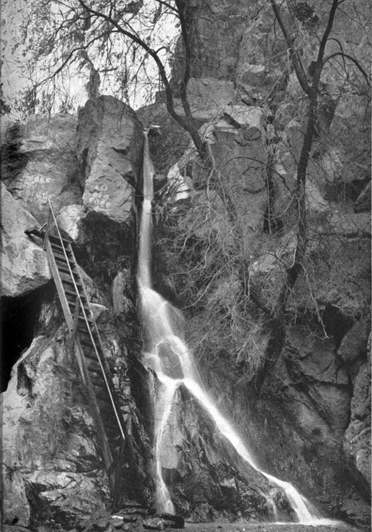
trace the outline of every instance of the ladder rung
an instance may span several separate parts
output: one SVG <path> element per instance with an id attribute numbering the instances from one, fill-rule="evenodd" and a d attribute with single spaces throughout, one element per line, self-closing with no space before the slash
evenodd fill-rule
<path id="1" fill-rule="evenodd" d="M 80 341 L 80 343 L 84 346 L 92 348 L 92 343 L 89 335 L 89 338 L 81 337 L 79 337 Z M 88 333 L 84 331 L 79 330 L 79 327 L 78 330 L 79 334 L 81 332 L 87 336 L 88 336 Z"/>
<path id="2" fill-rule="evenodd" d="M 71 252 L 66 246 L 62 246 L 60 243 L 54 242 L 52 242 L 50 243 L 53 250 L 55 249 L 59 251 L 60 250 L 64 250 L 69 254 L 71 254 Z"/>
<path id="3" fill-rule="evenodd" d="M 54 256 L 59 255 L 61 255 L 62 256 L 65 261 L 66 259 L 66 258 L 64 254 L 64 250 L 62 247 L 58 246 L 58 248 L 53 245 L 52 246 L 52 251 Z M 72 261 L 73 261 L 73 257 L 71 256 L 71 252 L 70 252 L 66 249 L 65 249 L 67 257 L 67 260 Z"/>
<path id="4" fill-rule="evenodd" d="M 72 291 L 67 288 L 64 289 L 66 296 L 74 297 L 76 301 L 77 293 L 76 291 Z M 87 301 L 87 300 L 84 294 L 79 292 L 80 298 Z"/>
<path id="5" fill-rule="evenodd" d="M 65 238 L 59 238 L 59 236 L 55 236 L 51 234 L 48 235 L 50 241 L 59 245 L 60 242 L 62 241 L 64 245 L 68 246 L 67 245 L 72 243 L 72 241 Z"/>
<path id="6" fill-rule="evenodd" d="M 93 372 L 98 373 L 100 372 L 100 367 L 98 363 L 97 359 L 88 358 L 90 359 L 86 360 L 87 368 L 89 373 Z"/>
<path id="7" fill-rule="evenodd" d="M 76 304 L 76 299 L 72 300 L 74 301 L 68 300 L 69 307 L 70 306 L 74 311 Z M 88 304 L 83 302 L 83 305 L 82 305 L 86 312 L 87 313 L 89 314 L 91 311 L 90 312 L 90 307 L 87 305 Z M 81 304 L 80 307 L 81 309 Z"/>
<path id="8" fill-rule="evenodd" d="M 61 272 L 60 275 L 62 280 L 71 284 L 74 284 L 73 280 L 71 276 L 72 275 L 67 275 Z M 75 284 L 77 285 L 80 290 L 83 290 L 83 288 L 79 280 L 75 280 Z"/>
<path id="9" fill-rule="evenodd" d="M 70 265 L 71 269 L 77 271 L 76 265 L 74 261 L 67 259 L 63 256 L 59 254 L 58 255 L 54 253 L 54 257 L 58 265 Z"/>
<path id="10" fill-rule="evenodd" d="M 70 306 L 71 305 L 76 305 L 77 295 L 76 293 L 73 294 L 66 294 L 67 300 Z M 85 310 L 89 312 L 90 312 L 90 308 L 87 302 L 83 300 L 84 301 L 80 301 L 80 306 L 82 306 L 83 305 Z M 82 296 L 81 299 L 83 299 Z"/>
<path id="11" fill-rule="evenodd" d="M 98 369 L 92 369 L 92 368 L 89 370 L 91 378 L 94 379 L 99 380 L 99 382 L 103 382 L 102 379 L 102 372 Z"/>
<path id="12" fill-rule="evenodd" d="M 96 361 L 97 360 L 97 356 L 96 355 L 93 351 L 88 351 L 86 348 L 84 351 L 84 357 L 92 361 Z M 88 346 L 91 347 L 91 346 L 92 345 Z M 80 342 L 81 344 L 81 341 Z"/>
<path id="13" fill-rule="evenodd" d="M 91 324 L 95 323 L 92 321 L 95 319 L 90 316 L 90 309 L 85 306 L 83 307 L 87 316 L 88 322 Z M 69 308 L 71 313 L 74 314 L 76 309 L 75 302 L 68 302 L 69 304 Z M 82 307 L 80 305 L 79 310 L 79 317 L 82 321 L 83 318 L 85 322 L 85 319 L 81 311 Z M 84 332 L 86 331 L 81 331 Z"/>
<path id="14" fill-rule="evenodd" d="M 62 264 L 57 261 L 57 266 L 59 271 L 62 272 L 60 271 L 66 272 L 71 275 L 71 272 L 69 268 L 66 263 Z M 72 273 L 73 274 L 77 275 L 76 274 L 76 271 L 74 271 L 74 267 L 73 266 L 71 267 Z M 75 275 L 74 278 L 75 280 Z"/>
<path id="15" fill-rule="evenodd" d="M 88 316 L 86 320 L 84 316 L 80 316 L 79 314 L 78 319 L 86 323 L 88 321 L 89 324 L 92 325 L 94 324 L 94 319 L 89 317 Z"/>
<path id="16" fill-rule="evenodd" d="M 101 374 L 101 367 L 99 363 L 97 354 L 94 350 L 94 355 L 96 356 L 85 357 L 88 359 L 87 362 L 87 367 L 89 371 L 95 372 Z"/>
<path id="17" fill-rule="evenodd" d="M 78 323 L 78 332 L 82 334 L 84 334 L 90 338 L 91 338 L 91 334 L 95 340 L 96 333 L 95 329 L 91 327 L 89 327 L 89 330 L 87 329 L 85 320 L 83 317 Z M 94 325 L 89 321 L 88 319 L 89 324 Z"/>
<path id="18" fill-rule="evenodd" d="M 93 377 L 92 375 L 91 379 L 92 385 L 98 387 L 98 388 L 102 388 L 106 389 L 106 385 L 103 379 L 102 378 L 100 379 L 97 377 Z"/>
<path id="19" fill-rule="evenodd" d="M 83 342 L 89 340 L 90 342 L 89 346 L 90 344 L 91 348 L 92 346 L 91 336 L 89 332 L 86 328 L 84 329 L 82 329 L 82 324 L 78 324 L 78 326 L 77 330 L 80 336 L 81 335 L 85 335 L 85 337 L 83 336 L 82 338 Z"/>
<path id="20" fill-rule="evenodd" d="M 106 403 L 111 407 L 111 404 L 110 399 L 108 393 L 105 394 L 100 392 L 95 392 L 96 394 L 97 399 L 98 399 Z"/>
<path id="21" fill-rule="evenodd" d="M 52 248 L 53 254 L 57 260 L 63 260 L 65 263 L 67 259 L 68 260 L 71 264 L 75 264 L 75 262 L 73 258 L 68 256 L 68 253 L 66 253 L 66 256 L 63 252 L 63 250 L 56 250 Z M 66 257 L 67 254 L 67 258 Z"/>

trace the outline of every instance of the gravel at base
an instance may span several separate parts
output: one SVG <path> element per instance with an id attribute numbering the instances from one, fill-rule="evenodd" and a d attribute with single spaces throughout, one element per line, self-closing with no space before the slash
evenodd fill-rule
<path id="1" fill-rule="evenodd" d="M 331 526 L 321 525 L 314 526 L 312 525 L 299 525 L 287 523 L 281 524 L 269 523 L 254 524 L 232 523 L 201 523 L 203 524 L 186 523 L 185 528 L 183 529 L 164 529 L 167 530 L 177 531 L 183 530 L 186 532 L 368 532 L 367 529 L 361 529 L 342 523 Z"/>

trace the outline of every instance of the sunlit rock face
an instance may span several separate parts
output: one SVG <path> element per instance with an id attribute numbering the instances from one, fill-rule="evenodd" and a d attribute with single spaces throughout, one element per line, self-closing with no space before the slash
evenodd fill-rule
<path id="1" fill-rule="evenodd" d="M 1 182 L 1 191 L 2 225 L 3 225 L 1 258 L 2 272 L 1 278 L 2 296 L 8 296 L 15 297 L 29 292 L 45 284 L 51 277 L 45 252 L 28 237 L 24 231 L 29 230 L 38 225 L 36 220 L 27 210 L 23 208 L 21 202 L 16 200 L 7 190 L 5 186 Z"/>
<path id="2" fill-rule="evenodd" d="M 159 139 L 151 139 L 157 172 L 166 174 L 172 165 L 187 179 L 192 194 L 185 217 L 170 217 L 179 235 L 192 234 L 180 256 L 172 238 L 169 245 L 159 244 L 154 267 L 157 283 L 173 295 L 182 293 L 179 302 L 187 307 L 188 334 L 193 338 L 207 384 L 220 404 L 230 411 L 243 433 L 248 436 L 268 470 L 292 482 L 327 513 L 366 524 L 369 518 L 361 492 L 369 492 L 370 373 L 366 347 L 370 298 L 368 109 L 356 94 L 341 96 L 332 123 L 321 117 L 324 129 L 329 133 L 325 148 L 317 141 L 309 170 L 308 202 L 312 230 L 306 271 L 300 278 L 289 303 L 288 342 L 258 405 L 258 420 L 248 416 L 247 396 L 250 385 L 245 362 L 264 346 L 264 331 L 249 315 L 230 323 L 226 319 L 242 296 L 241 272 L 234 268 L 242 257 L 240 265 L 256 288 L 263 288 L 265 303 L 276 298 L 282 265 L 291 265 L 296 242 L 293 227 L 285 221 L 303 136 L 303 95 L 293 75 L 289 77 L 287 54 L 280 33 L 268 33 L 275 23 L 267 2 L 189 2 L 194 27 L 192 77 L 187 88 L 197 127 L 203 126 L 221 179 L 218 191 L 215 181 L 208 191 L 194 148 L 186 159 L 182 155 L 189 143 L 189 137 L 169 117 L 161 101 L 138 113 L 145 124 L 162 123 Z M 37 224 L 46 221 L 46 194 L 52 197 L 62 228 L 79 243 L 82 261 L 96 279 L 88 284 L 94 301 L 114 310 L 116 324 L 110 323 L 106 345 L 121 353 L 116 340 L 111 342 L 117 327 L 138 344 L 131 282 L 127 280 L 135 252 L 131 208 L 141 158 L 142 137 L 138 121 L 125 105 L 105 96 L 89 102 L 80 113 L 77 148 L 79 167 L 74 154 L 76 118 L 66 115 L 45 122 L 37 117 L 26 126 L 24 139 L 16 127 L 12 153 L 20 153 L 18 160 L 10 158 L 6 184 L 21 204 L 34 214 Z M 17 367 L 6 394 L 6 426 L 14 437 L 6 448 L 9 473 L 5 483 L 10 505 L 6 506 L 6 521 L 27 525 L 40 513 L 74 528 L 79 516 L 105 506 L 107 476 L 100 470 L 97 455 L 89 445 L 95 445 L 95 432 L 73 379 L 60 374 L 66 362 L 61 338 L 44 346 L 46 340 L 36 340 L 28 357 Z M 226 461 L 218 457 L 212 424 L 183 389 L 175 407 L 178 421 L 173 437 L 182 450 L 182 461 L 176 448 L 164 445 L 163 470 L 178 509 L 201 521 L 221 517 L 224 511 L 232 517 L 231 508 L 213 509 L 226 502 L 252 520 L 267 516 L 267 506 Z M 5 227 L 8 295 L 21 295 L 50 279 L 41 246 L 33 245 L 16 221 L 25 219 L 14 206 L 15 220 Z M 350 16 L 337 24 L 337 38 L 330 44 L 329 53 L 347 42 L 362 60 L 368 49 L 359 26 Z M 238 255 L 234 246 L 233 223 L 222 193 L 226 185 L 238 207 L 237 218 L 244 237 L 244 251 Z M 151 425 L 150 410 L 132 373 L 146 373 L 137 367 L 130 375 L 133 395 L 126 400 L 132 406 L 134 397 L 142 405 L 143 418 Z M 312 61 L 314 37 L 302 30 L 302 54 L 306 66 Z M 128 367 L 118 358 L 115 384 L 129 390 Z M 327 88 L 332 99 L 339 96 L 338 86 L 331 87 L 336 69 L 327 70 Z M 219 280 L 215 273 L 223 265 L 221 249 L 229 253 L 228 274 Z M 143 426 L 133 414 L 133 435 L 146 442 Z M 234 346 L 239 333 L 247 340 L 247 358 Z M 104 488 L 100 495 L 95 477 L 88 482 L 86 477 L 97 466 L 99 482 Z M 202 340 L 211 329 L 214 335 L 207 351 Z M 60 395 L 59 406 L 42 372 Z M 321 16 L 329 3 L 316 1 Z M 102 302 L 98 282 L 110 296 Z M 145 471 L 146 453 L 137 457 Z M 62 424 L 67 441 L 58 441 Z M 169 260 L 168 272 L 162 271 L 164 257 Z M 360 13 L 366 12 L 367 2 L 359 2 Z M 185 258 L 187 248 L 193 257 L 189 264 Z M 21 266 L 33 271 L 17 275 Z M 177 95 L 177 64 L 173 75 Z M 273 167 L 272 184 L 265 179 Z M 36 449 L 26 442 L 30 434 Z M 27 491 L 24 484 L 29 481 L 33 489 Z M 27 224 L 36 222 L 26 214 Z M 176 98 L 176 110 L 183 112 Z"/>
<path id="3" fill-rule="evenodd" d="M 81 203 L 81 189 L 78 183 L 79 168 L 75 153 L 77 117 L 65 114 L 49 118 L 38 115 L 23 124 L 16 124 L 10 127 L 5 138 L 5 149 L 4 182 L 9 190 L 36 219 L 41 226 L 47 221 L 49 208 L 48 197 L 57 211 L 68 203 Z"/>
<path id="4" fill-rule="evenodd" d="M 89 100 L 79 114 L 78 138 L 77 151 L 80 165 L 82 170 L 81 183 L 84 187 L 83 203 L 85 210 L 89 213 L 93 212 L 101 214 L 113 221 L 121 223 L 130 221 L 131 216 L 135 186 L 140 166 L 143 141 L 142 128 L 135 114 L 128 106 L 112 97 L 102 96 L 94 100 Z"/>
<path id="5" fill-rule="evenodd" d="M 38 336 L 14 366 L 11 380 L 6 391 L 2 396 L 3 427 L 4 521 L 9 524 L 16 522 L 24 527 L 45 521 L 62 524 L 67 528 L 76 525 L 82 517 L 105 507 L 109 499 L 109 488 L 107 476 L 103 469 L 97 441 L 96 429 L 89 410 L 89 405 L 80 384 L 77 367 L 71 360 L 65 341 Z"/>
<path id="6" fill-rule="evenodd" d="M 241 457 L 230 442 L 223 436 L 208 412 L 193 396 L 185 386 L 181 385 L 176 393 L 162 438 L 160 459 L 163 477 L 168 486 L 177 513 L 188 515 L 193 522 L 235 520 L 237 515 L 251 522 L 274 520 L 272 502 L 262 494 L 275 492 L 275 486 L 270 484 L 268 480 Z M 291 521 L 293 517 L 283 491 L 283 503 L 278 505 L 277 510 L 283 519 Z"/>
<path id="7" fill-rule="evenodd" d="M 76 137 L 77 118 L 62 114 L 51 119 L 36 117 L 25 124 L 10 126 L 5 137 L 5 171 L 6 188 L 2 182 L 3 246 L 2 296 L 6 296 L 7 309 L 14 313 L 4 323 L 12 327 L 26 329 L 25 319 L 33 323 L 27 327 L 27 352 L 21 353 L 16 341 L 8 342 L 12 351 L 2 353 L 10 366 L 16 360 L 12 376 L 3 395 L 4 429 L 4 469 L 8 471 L 4 487 L 5 521 L 35 528 L 43 525 L 71 529 L 82 520 L 104 510 L 112 501 L 113 495 L 101 453 L 101 446 L 85 389 L 68 343 L 62 315 L 51 278 L 42 239 L 26 235 L 23 231 L 39 227 L 47 220 L 49 196 L 63 234 L 73 241 L 79 264 L 93 273 L 94 280 L 79 268 L 98 325 L 113 376 L 114 385 L 120 398 L 134 448 L 130 460 L 124 452 L 119 462 L 123 476 L 118 501 L 136 500 L 147 506 L 151 504 L 152 480 L 148 473 L 148 465 L 151 461 L 149 439 L 135 402 L 145 402 L 138 374 L 143 368 L 137 368 L 132 386 L 133 371 L 128 358 L 128 351 L 132 350 L 138 327 L 133 300 L 133 279 L 128 273 L 133 261 L 131 240 L 133 191 L 137 184 L 142 154 L 142 135 L 139 123 L 130 109 L 113 98 L 101 101 L 102 120 L 99 124 L 85 115 L 83 124 L 98 128 L 98 136 L 104 135 L 101 145 L 93 134 L 92 140 L 108 175 L 113 181 L 108 180 L 108 194 L 115 199 L 125 197 L 129 204 L 115 203 L 116 209 L 96 213 L 81 201 L 85 185 L 84 170 L 78 164 Z M 107 283 L 107 295 L 115 276 L 121 281 L 115 283 L 114 305 L 115 321 L 111 313 L 112 303 L 110 297 L 104 297 L 97 283 Z M 33 313 L 32 318 L 26 315 L 24 308 Z M 130 280 L 123 282 L 125 271 Z M 109 143 L 108 152 L 102 145 Z M 7 339 L 13 333 L 7 330 Z M 124 178 L 132 180 L 130 186 Z"/>
<path id="8" fill-rule="evenodd" d="M 112 508 L 115 489 L 103 458 L 100 426 L 86 386 L 83 382 L 65 325 L 58 326 L 62 317 L 52 303 L 41 309 L 39 319 L 49 334 L 36 336 L 29 349 L 23 353 L 14 366 L 6 391 L 2 395 L 3 429 L 3 445 L 2 466 L 5 473 L 3 488 L 4 510 L 4 522 L 10 524 L 15 522 L 39 531 L 44 525 L 68 531 L 75 527 L 85 528 L 85 521 Z M 138 378 L 129 379 L 132 369 L 128 352 L 130 348 L 125 335 L 134 333 L 124 321 L 129 316 L 122 313 L 119 332 L 115 328 L 109 309 L 97 303 L 91 303 L 100 332 L 108 364 L 111 370 L 117 399 L 124 414 L 133 450 L 130 454 L 127 447 L 120 453 L 120 462 L 115 468 L 116 489 L 115 504 L 120 508 L 130 503 L 148 507 L 152 504 L 153 490 L 149 467 L 151 460 L 149 438 L 135 400 L 145 401 Z M 89 299 L 97 299 L 97 289 L 91 280 L 89 284 L 85 276 Z M 112 410 L 106 402 L 101 407 L 101 415 L 112 419 Z M 118 437 L 117 425 L 112 421 L 109 437 Z M 51 319 L 50 314 L 54 314 L 54 327 L 46 326 Z"/>

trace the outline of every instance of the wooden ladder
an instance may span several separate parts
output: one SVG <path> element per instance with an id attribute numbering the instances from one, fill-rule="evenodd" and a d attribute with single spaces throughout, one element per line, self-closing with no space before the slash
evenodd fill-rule
<path id="1" fill-rule="evenodd" d="M 128 436 L 126 426 L 118 403 L 110 369 L 106 358 L 103 345 L 89 301 L 86 290 L 70 241 L 61 235 L 52 205 L 49 199 L 49 218 L 44 235 L 44 246 L 53 278 L 55 283 L 65 319 L 70 333 L 70 344 L 79 366 L 82 379 L 88 390 L 90 404 L 92 408 L 106 468 L 109 474 L 112 488 L 115 493 L 115 464 L 119 450 L 125 444 L 132 449 Z M 52 224 L 56 229 L 53 235 L 49 232 Z"/>

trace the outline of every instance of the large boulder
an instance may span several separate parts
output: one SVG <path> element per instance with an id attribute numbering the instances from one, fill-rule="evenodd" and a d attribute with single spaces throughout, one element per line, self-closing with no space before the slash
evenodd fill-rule
<path id="1" fill-rule="evenodd" d="M 70 361 L 64 342 L 39 336 L 16 363 L 7 389 L 2 396 L 3 428 L 3 444 L 2 465 L 4 473 L 3 491 L 4 509 L 4 522 L 10 524 L 15 522 L 19 525 L 26 526 L 48 522 L 51 526 L 57 522 L 65 528 L 73 528 L 82 518 L 106 507 L 109 494 L 108 478 L 103 468 L 97 445 L 96 429 L 77 376 L 79 371 Z"/>
<path id="2" fill-rule="evenodd" d="M 263 110 L 243 105 L 227 105 L 219 112 L 220 117 L 212 128 L 208 128 L 208 139 L 215 169 L 215 174 L 211 182 L 209 182 L 200 160 L 195 159 L 192 170 L 192 178 L 195 188 L 204 190 L 207 195 L 214 189 L 215 193 L 220 197 L 220 201 L 223 206 L 225 221 L 221 221 L 220 213 L 216 216 L 220 220 L 214 229 L 218 231 L 222 230 L 231 234 L 241 235 L 240 244 L 242 254 L 247 258 L 253 253 L 256 237 L 262 233 L 267 202 L 267 191 L 265 174 L 267 159 L 265 124 Z"/>
<path id="3" fill-rule="evenodd" d="M 25 294 L 43 285 L 51 279 L 51 274 L 49 268 L 45 251 L 25 234 L 25 230 L 31 229 L 38 225 L 36 219 L 23 207 L 21 202 L 15 199 L 2 182 L 1 184 L 2 226 L 3 224 L 2 239 L 2 249 L 1 253 L 2 273 L 1 279 L 2 295 L 13 297 Z"/>
<path id="4" fill-rule="evenodd" d="M 163 421 L 168 409 L 168 418 L 162 429 L 158 428 L 160 441 L 155 442 L 163 478 L 168 488 L 177 513 L 188 515 L 191 521 L 228 520 L 235 520 L 237 515 L 250 522 L 270 520 L 273 516 L 272 495 L 278 503 L 277 510 L 283 520 L 292 520 L 293 516 L 284 492 L 274 483 L 252 467 L 248 450 L 244 449 L 244 444 L 222 416 L 213 414 L 214 408 L 208 406 L 208 399 L 195 383 L 191 382 L 181 385 L 175 392 L 174 397 L 170 398 L 170 388 L 158 382 L 156 388 L 155 419 Z M 170 358 L 174 364 L 174 355 L 170 355 Z M 275 493 L 282 495 L 276 500 Z M 165 510 L 159 506 L 160 512 Z"/>
<path id="5" fill-rule="evenodd" d="M 217 115 L 226 105 L 234 103 L 237 96 L 233 82 L 229 81 L 213 79 L 214 78 L 191 78 L 188 83 L 187 88 L 187 94 L 191 110 L 193 117 L 198 123 L 202 123 L 211 119 Z M 181 115 L 185 111 L 178 105 L 176 109 Z"/>
<path id="6" fill-rule="evenodd" d="M 208 77 L 218 79 L 233 80 L 239 56 L 239 49 L 244 31 L 251 18 L 257 15 L 256 1 L 252 5 L 242 0 L 238 0 L 232 4 L 221 1 L 208 0 L 202 3 L 194 1 L 189 3 L 187 11 L 187 22 L 190 28 L 191 62 L 191 76 L 198 78 L 204 78 Z M 177 44 L 176 55 L 178 59 L 173 66 L 173 83 L 176 88 L 182 77 L 183 58 L 181 38 Z"/>
<path id="7" fill-rule="evenodd" d="M 64 205 L 81 202 L 81 190 L 78 184 L 78 175 L 79 169 L 74 151 L 76 140 L 76 117 L 69 115 L 57 115 L 51 118 L 37 115 L 22 125 L 14 125 L 9 128 L 5 139 L 8 157 L 6 158 L 4 166 L 4 181 L 8 189 L 37 220 L 41 225 L 47 221 L 49 209 L 48 197 L 57 211 Z"/>
<path id="8" fill-rule="evenodd" d="M 128 223 L 131 217 L 134 195 L 142 159 L 143 134 L 142 127 L 135 114 L 128 106 L 111 96 L 101 96 L 95 99 L 91 99 L 79 113 L 78 137 L 77 150 L 80 165 L 82 170 L 81 183 L 84 188 L 83 203 L 86 213 L 98 213 L 111 220 L 120 223 Z"/>

